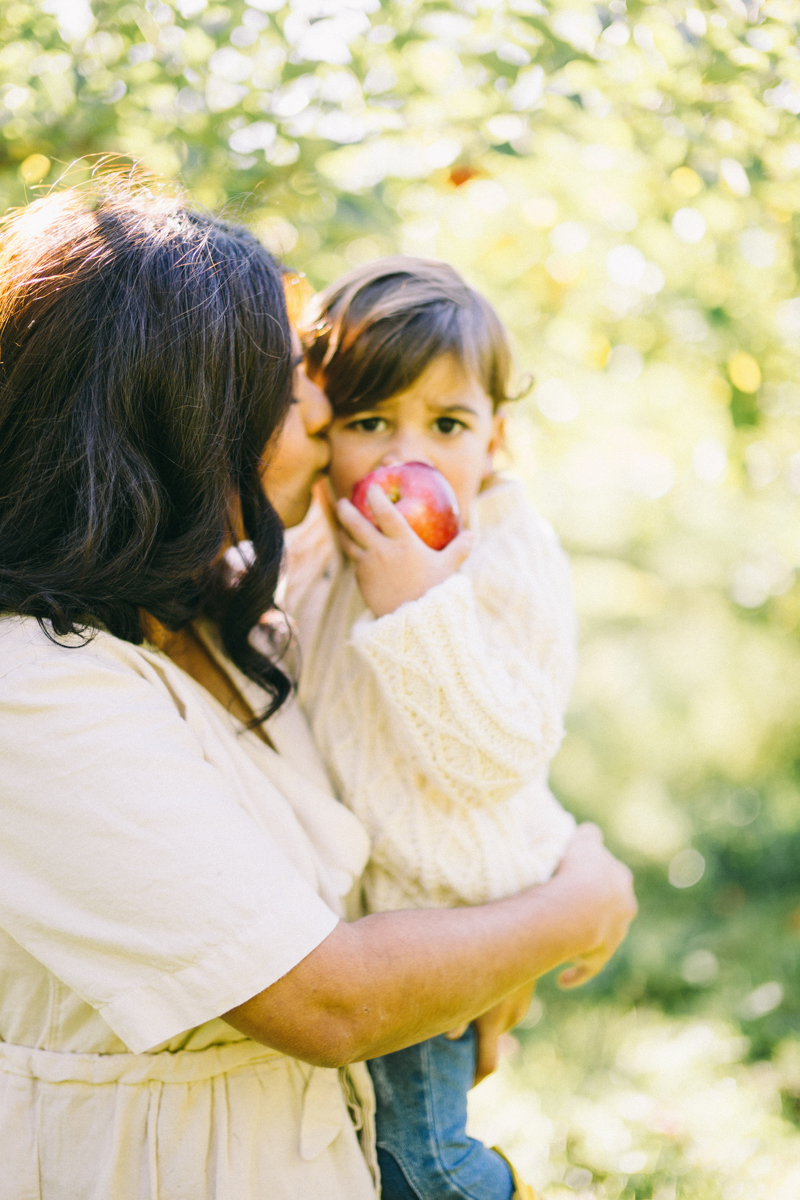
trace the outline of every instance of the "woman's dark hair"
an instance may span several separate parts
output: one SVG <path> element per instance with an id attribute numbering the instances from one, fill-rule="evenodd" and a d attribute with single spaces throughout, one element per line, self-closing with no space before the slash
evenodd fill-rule
<path id="1" fill-rule="evenodd" d="M 184 201 L 145 184 L 105 177 L 87 187 L 51 193 L 0 222 L 0 611 L 36 616 L 49 635 L 88 634 L 99 625 L 133 644 L 142 642 L 141 608 L 175 631 L 202 614 L 214 618 L 230 659 L 271 694 L 270 713 L 285 699 L 291 685 L 281 671 L 250 644 L 249 635 L 259 616 L 272 606 L 283 546 L 282 526 L 260 486 L 260 459 L 282 422 L 291 398 L 291 345 L 280 270 L 260 243 L 246 231 L 189 210 Z M 225 568 L 223 551 L 233 532 L 238 497 L 245 534 L 253 543 L 253 559 L 236 579 Z"/>
<path id="2" fill-rule="evenodd" d="M 324 387 L 336 416 L 348 416 L 367 409 L 410 387 L 435 358 L 451 354 L 463 369 L 477 378 L 496 409 L 508 400 L 511 355 L 507 335 L 494 309 L 485 298 L 467 285 L 450 265 L 439 261 L 408 256 L 386 256 L 350 271 L 319 294 L 311 306 L 304 335 L 307 370 Z"/>

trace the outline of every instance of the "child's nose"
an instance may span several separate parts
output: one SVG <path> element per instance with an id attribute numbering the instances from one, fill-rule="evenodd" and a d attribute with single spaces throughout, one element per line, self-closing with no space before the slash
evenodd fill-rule
<path id="1" fill-rule="evenodd" d="M 386 450 L 381 460 L 381 465 L 389 466 L 407 462 L 422 462 L 432 466 L 424 440 L 412 433 L 398 433 Z"/>

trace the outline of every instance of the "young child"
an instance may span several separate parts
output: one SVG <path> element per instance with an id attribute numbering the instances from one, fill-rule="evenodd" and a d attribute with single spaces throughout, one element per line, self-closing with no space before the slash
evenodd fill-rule
<path id="1" fill-rule="evenodd" d="M 303 664 L 298 694 L 342 800 L 361 818 L 372 840 L 372 857 L 363 882 L 367 911 L 478 904 L 509 895 L 551 876 L 576 826 L 548 789 L 548 766 L 563 736 L 563 719 L 575 663 L 575 625 L 567 561 L 552 531 L 531 509 L 519 484 L 494 475 L 492 458 L 502 439 L 502 406 L 507 400 L 510 355 L 504 330 L 491 306 L 443 262 L 395 256 L 357 268 L 319 296 L 306 356 L 307 372 L 327 393 L 332 405 L 330 490 L 338 518 L 340 551 L 322 507 L 317 506 L 290 541 L 285 605 L 297 624 Z M 377 1131 L 384 1200 L 510 1200 L 518 1181 L 502 1157 L 465 1134 L 466 1096 L 475 1074 L 475 1034 L 471 1028 L 459 1038 L 440 1037 L 371 1062 L 378 1104 Z M 369 489 L 377 529 L 348 502 L 355 483 L 379 465 L 418 460 L 436 467 L 453 486 L 468 530 L 439 553 L 424 545 L 378 488 Z"/>

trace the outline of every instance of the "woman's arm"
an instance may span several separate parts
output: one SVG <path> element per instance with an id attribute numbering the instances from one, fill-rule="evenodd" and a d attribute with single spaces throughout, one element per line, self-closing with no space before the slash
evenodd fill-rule
<path id="1" fill-rule="evenodd" d="M 599 830 L 586 824 L 579 829 L 556 875 L 549 882 L 502 901 L 479 907 L 375 914 L 350 924 L 340 923 L 325 940 L 277 983 L 225 1014 L 225 1020 L 252 1038 L 318 1066 L 337 1066 L 387 1053 L 447 1031 L 486 1012 L 502 998 L 566 961 L 576 963 L 560 980 L 566 986 L 576 986 L 598 972 L 622 940 L 636 911 L 630 872 L 603 847 Z"/>

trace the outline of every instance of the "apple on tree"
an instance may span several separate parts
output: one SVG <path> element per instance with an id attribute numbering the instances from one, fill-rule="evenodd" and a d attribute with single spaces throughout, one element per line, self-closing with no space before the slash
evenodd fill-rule
<path id="1" fill-rule="evenodd" d="M 460 531 L 461 525 L 458 501 L 451 485 L 436 468 L 422 462 L 409 462 L 379 467 L 358 481 L 353 488 L 352 504 L 375 525 L 373 514 L 366 495 L 372 483 L 380 487 L 414 531 L 430 547 L 439 551 L 449 544 Z"/>

